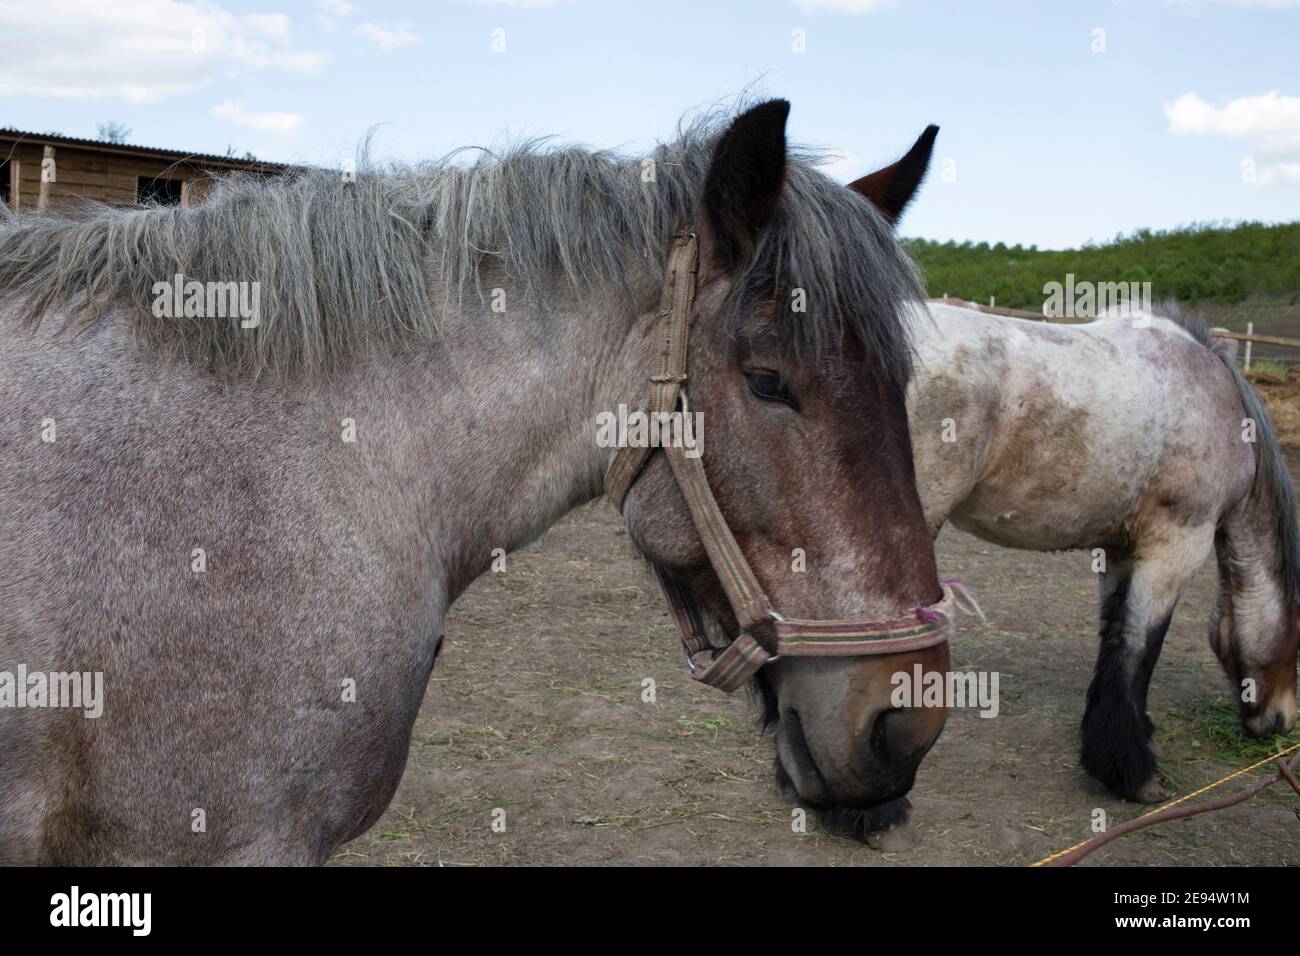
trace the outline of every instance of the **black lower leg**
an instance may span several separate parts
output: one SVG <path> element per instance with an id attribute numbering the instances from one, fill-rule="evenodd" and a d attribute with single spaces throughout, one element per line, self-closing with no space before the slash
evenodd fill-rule
<path id="1" fill-rule="evenodd" d="M 1169 624 L 1169 615 L 1148 628 L 1141 656 L 1136 660 L 1125 638 L 1128 590 L 1126 582 L 1104 602 L 1101 613 L 1101 646 L 1093 678 L 1088 691 L 1086 708 L 1082 726 L 1082 764 L 1089 773 L 1126 798 L 1140 798 L 1144 786 L 1155 776 L 1156 760 L 1149 743 L 1154 727 L 1146 712 L 1147 689 Z"/>

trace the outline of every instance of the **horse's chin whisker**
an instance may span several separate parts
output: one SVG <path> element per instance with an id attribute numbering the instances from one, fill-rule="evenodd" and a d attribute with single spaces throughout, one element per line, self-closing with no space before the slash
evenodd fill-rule
<path id="1" fill-rule="evenodd" d="M 849 837 L 864 843 L 872 836 L 908 822 L 911 810 L 910 801 L 904 796 L 870 808 L 837 807 L 815 811 L 818 824 L 826 831 Z"/>

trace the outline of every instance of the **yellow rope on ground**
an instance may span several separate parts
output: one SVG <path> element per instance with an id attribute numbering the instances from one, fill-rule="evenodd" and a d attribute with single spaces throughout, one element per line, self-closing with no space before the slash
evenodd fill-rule
<path id="1" fill-rule="evenodd" d="M 1295 750 L 1300 749 L 1300 741 L 1249 766 L 1236 771 L 1215 782 L 1201 788 L 1162 806 L 1141 815 L 1135 819 L 1141 819 L 1173 808 L 1215 788 L 1233 779 L 1278 759 Z M 1031 868 L 1045 865 L 1083 846 L 1089 841 L 1085 840 L 1052 854 L 1032 864 Z"/>

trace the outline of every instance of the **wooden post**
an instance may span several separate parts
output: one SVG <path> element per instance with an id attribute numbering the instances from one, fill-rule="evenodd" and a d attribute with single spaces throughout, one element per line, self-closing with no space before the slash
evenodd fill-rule
<path id="1" fill-rule="evenodd" d="M 1248 339 L 1246 342 L 1244 356 L 1244 370 L 1248 372 L 1250 370 L 1252 354 L 1252 340 Z M 1253 335 L 1253 322 L 1248 322 L 1247 327 L 1247 335 Z"/>
<path id="2" fill-rule="evenodd" d="M 992 295 L 990 295 L 989 302 L 989 308 L 991 309 L 995 308 L 995 297 Z"/>
<path id="3" fill-rule="evenodd" d="M 17 159 L 13 159 L 10 164 L 11 174 L 11 207 L 14 212 L 18 212 L 21 207 L 21 161 Z"/>
<path id="4" fill-rule="evenodd" d="M 186 179 L 181 182 L 180 206 L 186 208 L 191 206 L 193 199 L 191 187 L 191 180 Z"/>
<path id="5" fill-rule="evenodd" d="M 54 146 L 46 145 L 44 149 L 41 170 L 40 185 L 38 194 L 37 211 L 44 211 L 48 206 L 51 184 L 57 181 Z"/>

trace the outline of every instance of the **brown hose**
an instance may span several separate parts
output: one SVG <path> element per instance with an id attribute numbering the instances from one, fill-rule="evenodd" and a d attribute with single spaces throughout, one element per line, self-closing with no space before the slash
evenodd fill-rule
<path id="1" fill-rule="evenodd" d="M 1300 782 L 1294 772 L 1300 765 L 1300 751 L 1289 760 L 1278 759 L 1277 770 L 1269 776 L 1258 780 L 1235 795 L 1184 807 L 1172 806 L 1123 823 L 1087 841 L 1048 857 L 1032 865 L 1060 867 L 1072 865 L 1112 840 L 1131 832 L 1151 825 L 1228 807 L 1243 802 L 1284 778 L 1300 795 Z M 1283 752 L 1300 748 L 1299 744 Z M 1300 807 L 1296 807 L 1296 814 L 1300 818 Z M 1267 759 L 1255 765 L 1267 763 Z M 1226 779 L 1245 771 L 1239 771 Z"/>

